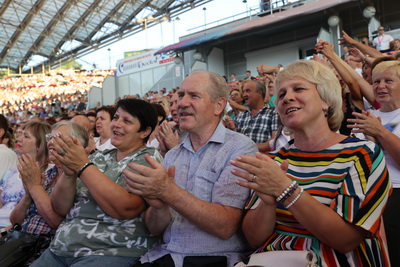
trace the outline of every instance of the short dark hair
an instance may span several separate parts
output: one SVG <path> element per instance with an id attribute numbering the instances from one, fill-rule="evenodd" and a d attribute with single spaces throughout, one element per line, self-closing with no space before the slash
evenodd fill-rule
<path id="1" fill-rule="evenodd" d="M 147 142 L 151 134 L 154 130 L 158 123 L 157 114 L 155 108 L 149 103 L 143 100 L 139 99 L 131 99 L 122 99 L 117 102 L 117 109 L 120 108 L 139 120 L 140 124 L 139 132 L 145 131 L 149 127 L 151 128 L 151 132 L 149 134 L 144 140 L 145 144 Z"/>
<path id="2" fill-rule="evenodd" d="M 84 116 L 89 117 L 96 117 L 96 113 L 94 112 L 88 112 L 84 114 Z"/>
<path id="3" fill-rule="evenodd" d="M 161 104 L 155 103 L 151 103 L 151 104 L 156 111 L 158 118 L 157 116 L 157 121 L 159 116 L 163 117 L 162 118 L 162 120 L 158 123 L 159 125 L 166 119 L 167 115 L 165 111 L 165 110 Z"/>
<path id="4" fill-rule="evenodd" d="M 103 106 L 99 108 L 96 111 L 96 117 L 98 112 L 99 113 L 100 111 L 104 111 L 108 113 L 109 113 L 111 121 L 115 113 L 116 109 L 114 106 Z"/>

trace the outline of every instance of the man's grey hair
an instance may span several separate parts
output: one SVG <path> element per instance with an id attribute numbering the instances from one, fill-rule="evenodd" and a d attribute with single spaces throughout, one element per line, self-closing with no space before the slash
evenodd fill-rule
<path id="1" fill-rule="evenodd" d="M 82 145 L 86 148 L 88 145 L 89 141 L 89 137 L 88 133 L 84 127 L 76 123 L 69 121 L 61 121 L 57 123 L 53 125 L 52 124 L 51 130 L 54 130 L 64 125 L 68 127 L 70 135 L 75 137 L 79 139 Z"/>
<path id="2" fill-rule="evenodd" d="M 225 79 L 220 75 L 216 73 L 207 71 L 205 70 L 196 70 L 192 72 L 192 74 L 199 73 L 204 73 L 208 74 L 209 78 L 208 90 L 209 90 L 211 100 L 214 104 L 219 98 L 223 98 L 227 100 L 229 95 L 228 85 Z"/>
<path id="3" fill-rule="evenodd" d="M 265 98 L 266 94 L 266 86 L 263 80 L 259 79 L 260 80 L 256 80 L 256 91 L 259 92 L 261 91 L 263 99 Z"/>

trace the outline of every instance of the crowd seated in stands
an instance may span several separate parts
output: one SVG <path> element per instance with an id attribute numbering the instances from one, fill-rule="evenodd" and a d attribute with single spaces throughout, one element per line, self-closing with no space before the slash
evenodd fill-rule
<path id="1" fill-rule="evenodd" d="M 98 86 L 110 72 L 70 73 L 8 77 L 0 81 L 0 171 L 15 167 L 18 161 L 16 153 L 21 153 L 19 170 L 26 194 L 14 209 L 11 222 L 31 221 L 30 215 L 41 217 L 52 235 L 60 222 L 59 235 L 37 264 L 58 259 L 69 265 L 93 260 L 98 265 L 106 260 L 112 265 L 120 262 L 142 266 L 188 266 L 202 262 L 204 266 L 232 266 L 254 250 L 258 253 L 271 250 L 313 250 L 320 264 L 327 266 L 345 265 L 386 266 L 399 266 L 399 203 L 399 165 L 397 154 L 400 149 L 399 96 L 400 80 L 398 42 L 394 39 L 391 52 L 383 54 L 365 42 L 359 42 L 343 32 L 340 43 L 347 46 L 347 53 L 341 58 L 335 52 L 331 43 L 321 40 L 315 46 L 314 62 L 295 62 L 286 67 L 261 64 L 257 66 L 258 77 L 252 77 L 250 71 L 243 82 L 234 77 L 229 83 L 218 74 L 195 71 L 184 80 L 181 87 L 151 91 L 142 96 L 132 95 L 118 98 L 113 106 L 103 106 L 99 102 L 94 109 L 86 110 L 87 93 L 91 86 Z M 34 155 L 25 155 L 22 133 L 34 123 L 55 125 L 49 138 L 50 160 L 46 168 L 36 166 Z M 89 146 L 84 149 L 86 141 L 65 137 L 70 134 L 59 130 L 71 124 L 70 120 L 85 125 L 85 133 L 92 138 Z M 154 133 L 137 126 L 149 124 L 141 119 L 135 105 L 143 105 L 148 120 L 158 126 Z M 342 178 L 324 183 L 331 175 L 330 170 L 342 173 Z M 317 217 L 330 222 L 316 224 L 315 213 L 327 215 Z M 92 222 L 102 226 L 98 229 L 85 227 Z M 78 228 L 83 225 L 86 234 L 81 238 Z M 230 104 L 230 113 L 225 113 L 224 108 L 228 100 Z M 159 122 L 154 108 L 148 102 L 159 108 Z M 311 93 L 312 104 L 303 96 Z M 310 78 L 311 73 L 316 74 L 318 82 Z M 140 155 L 134 159 L 133 146 Z M 149 242 L 145 245 L 138 241 L 142 238 Z M 343 160 L 350 154 L 353 161 Z M 325 90 L 326 82 L 333 90 Z M 388 255 L 384 229 L 387 233 Z M 156 149 L 165 157 L 163 162 Z M 130 228 L 139 226 L 137 233 Z M 298 248 L 297 242 L 307 245 Z M 149 152 L 154 158 L 143 155 Z M 109 241 L 114 234 L 117 240 Z M 336 118 L 332 127 L 331 117 Z M 318 167 L 323 160 L 325 167 Z M 316 194 L 314 185 L 320 189 Z M 117 194 L 111 194 L 111 187 Z"/>
<path id="2" fill-rule="evenodd" d="M 103 81 L 106 76 L 113 73 L 109 71 L 99 71 L 75 73 L 74 71 L 64 71 L 62 73 L 54 72 L 46 75 L 35 74 L 37 75 L 7 76 L 0 80 L 0 113 L 5 114 L 11 123 L 17 123 L 22 120 L 30 119 L 36 115 L 45 117 L 45 114 L 55 116 L 59 114 L 61 108 L 66 110 L 75 108 L 79 101 L 79 98 L 85 98 L 88 91 L 94 86 L 100 87 Z"/>

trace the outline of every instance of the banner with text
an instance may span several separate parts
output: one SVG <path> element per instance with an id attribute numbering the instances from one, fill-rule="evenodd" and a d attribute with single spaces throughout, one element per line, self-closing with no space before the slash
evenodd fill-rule
<path id="1" fill-rule="evenodd" d="M 149 69 L 154 68 L 165 65 L 174 63 L 174 57 L 166 54 L 159 54 L 155 55 L 153 54 L 159 50 L 153 50 L 146 52 L 127 58 L 122 59 L 117 61 L 117 69 L 116 76 L 121 76 Z"/>

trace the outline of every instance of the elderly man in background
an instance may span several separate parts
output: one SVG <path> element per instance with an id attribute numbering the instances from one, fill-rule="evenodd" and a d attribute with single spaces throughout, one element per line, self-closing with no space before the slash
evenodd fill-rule
<path id="1" fill-rule="evenodd" d="M 249 192 L 236 184 L 230 172 L 233 168 L 232 161 L 240 154 L 254 154 L 257 150 L 255 144 L 247 137 L 229 130 L 224 127 L 221 122 L 227 100 L 227 86 L 225 80 L 217 74 L 204 71 L 198 71 L 193 73 L 184 80 L 178 94 L 179 125 L 181 129 L 187 131 L 188 135 L 181 144 L 175 147 L 168 152 L 162 165 L 147 156 L 146 157 L 152 168 L 132 164 L 128 166 L 138 173 L 124 170 L 128 187 L 132 193 L 143 196 L 150 206 L 146 212 L 145 221 L 150 231 L 154 234 L 163 234 L 164 243 L 154 248 L 141 258 L 141 263 L 133 266 L 161 266 L 165 267 L 198 266 L 231 266 L 241 258 L 247 249 L 247 245 L 239 230 L 244 213 L 242 208 L 247 199 Z"/>
<path id="2" fill-rule="evenodd" d="M 234 120 L 229 117 L 225 117 L 225 124 L 229 129 L 234 130 L 251 138 L 257 145 L 260 149 L 261 143 L 263 143 L 274 137 L 278 126 L 278 115 L 275 109 L 264 102 L 266 94 L 266 85 L 260 80 L 247 80 L 243 82 L 243 97 L 248 107 L 248 109 L 238 114 Z"/>

